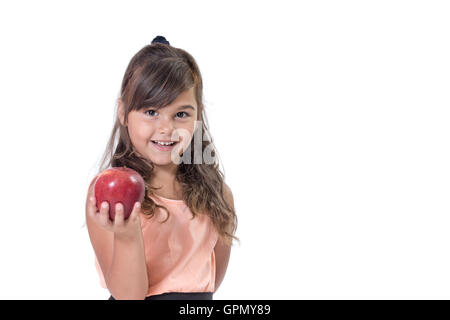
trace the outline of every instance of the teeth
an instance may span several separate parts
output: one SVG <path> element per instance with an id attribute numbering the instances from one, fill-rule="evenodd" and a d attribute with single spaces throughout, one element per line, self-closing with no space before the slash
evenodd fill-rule
<path id="1" fill-rule="evenodd" d="M 160 145 L 164 145 L 165 146 L 174 144 L 174 142 L 163 142 L 155 141 L 156 143 Z"/>

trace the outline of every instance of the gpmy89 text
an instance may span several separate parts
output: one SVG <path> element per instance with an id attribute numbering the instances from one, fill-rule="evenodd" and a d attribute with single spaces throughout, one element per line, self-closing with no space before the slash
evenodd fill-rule
<path id="1" fill-rule="evenodd" d="M 259 315 L 266 314 L 270 314 L 270 305 L 225 305 L 223 309 L 224 314 L 231 315 L 229 314 L 234 315 L 236 314 L 241 315 L 246 315 L 250 314 L 254 315 L 259 314 Z"/>

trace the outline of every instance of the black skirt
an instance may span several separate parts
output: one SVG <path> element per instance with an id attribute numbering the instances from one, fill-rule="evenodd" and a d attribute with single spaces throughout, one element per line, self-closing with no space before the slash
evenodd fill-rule
<path id="1" fill-rule="evenodd" d="M 147 296 L 144 300 L 213 300 L 213 292 L 171 292 L 169 293 L 163 293 L 163 294 Z M 117 300 L 111 295 L 109 299 L 107 300 Z"/>

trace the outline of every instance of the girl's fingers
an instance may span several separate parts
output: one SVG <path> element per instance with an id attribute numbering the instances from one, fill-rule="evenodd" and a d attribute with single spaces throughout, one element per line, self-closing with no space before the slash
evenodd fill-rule
<path id="1" fill-rule="evenodd" d="M 89 217 L 90 218 L 94 220 L 96 219 L 96 211 L 94 207 L 90 204 L 88 202 L 86 209 L 87 214 Z"/>
<path id="2" fill-rule="evenodd" d="M 101 215 L 104 215 L 105 213 L 109 213 L 109 203 L 107 201 L 103 201 L 100 205 L 99 211 Z"/>
<path id="3" fill-rule="evenodd" d="M 95 203 L 92 202 L 92 197 L 90 196 L 88 196 L 86 203 L 86 210 L 90 216 L 93 210 L 93 212 L 96 212 L 95 207 Z"/>
<path id="4" fill-rule="evenodd" d="M 139 219 L 139 215 L 141 211 L 141 206 L 140 202 L 135 202 L 134 206 L 130 215 L 128 219 L 128 220 L 133 221 L 134 221 Z"/>
<path id="5" fill-rule="evenodd" d="M 96 205 L 96 200 L 95 196 L 91 196 L 90 198 L 89 196 L 88 203 L 88 207 L 92 209 L 93 209 L 94 212 L 97 212 L 98 210 L 98 209 Z"/>
<path id="6" fill-rule="evenodd" d="M 122 228 L 128 226 L 128 222 L 132 222 L 134 223 L 140 219 L 141 206 L 140 202 L 135 202 L 131 214 L 125 221 L 124 216 L 124 207 L 122 203 L 116 203 L 114 209 L 115 207 L 115 214 L 113 222 L 110 218 L 109 213 L 110 207 L 108 201 L 103 201 L 98 209 L 97 208 L 96 201 L 95 197 L 91 196 L 88 201 L 88 213 L 90 217 L 94 219 L 103 227 L 111 231 L 115 232 L 114 230 L 117 228 Z"/>
<path id="7" fill-rule="evenodd" d="M 112 225 L 112 224 L 109 218 L 109 204 L 107 201 L 103 201 L 105 202 L 102 202 L 100 209 L 98 213 L 99 216 L 98 217 L 100 224 L 105 227 L 111 227 Z"/>
<path id="8" fill-rule="evenodd" d="M 119 227 L 123 226 L 124 222 L 124 212 L 123 205 L 120 203 L 116 203 L 115 208 L 114 226 Z"/>
<path id="9" fill-rule="evenodd" d="M 95 200 L 95 196 L 92 201 L 92 197 L 90 197 L 87 202 L 86 206 L 86 210 L 89 217 L 95 221 L 98 221 L 98 214 L 99 212 Z"/>

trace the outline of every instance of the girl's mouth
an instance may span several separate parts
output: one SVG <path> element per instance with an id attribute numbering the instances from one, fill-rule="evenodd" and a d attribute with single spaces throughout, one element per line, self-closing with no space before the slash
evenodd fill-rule
<path id="1" fill-rule="evenodd" d="M 151 140 L 152 144 L 156 147 L 155 148 L 161 151 L 168 151 L 172 150 L 174 146 L 178 143 L 178 141 L 166 142 L 157 141 Z"/>

